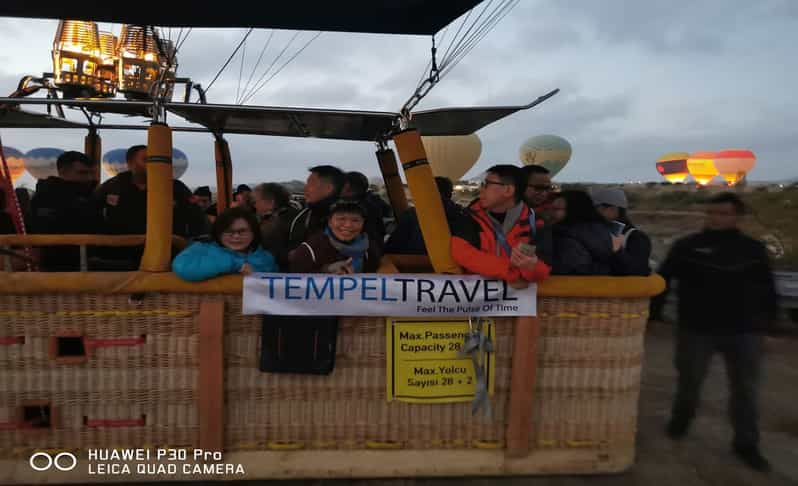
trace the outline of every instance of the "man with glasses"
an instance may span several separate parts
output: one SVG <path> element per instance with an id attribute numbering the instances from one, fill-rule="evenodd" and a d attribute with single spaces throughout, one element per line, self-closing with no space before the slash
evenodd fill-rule
<path id="1" fill-rule="evenodd" d="M 481 187 L 479 199 L 469 207 L 471 218 L 458 228 L 453 228 L 452 254 L 455 261 L 469 271 L 486 277 L 502 279 L 517 288 L 526 287 L 529 282 L 537 282 L 549 277 L 549 267 L 537 258 L 533 244 L 535 230 L 530 211 L 523 199 L 526 178 L 520 168 L 510 165 L 497 165 L 488 170 Z"/>
<path id="2" fill-rule="evenodd" d="M 524 200 L 529 207 L 534 211 L 537 228 L 540 231 L 544 225 L 544 219 L 547 219 L 548 214 L 552 200 L 552 189 L 551 178 L 549 170 L 539 165 L 529 165 L 522 168 L 526 181 L 524 195 Z"/>

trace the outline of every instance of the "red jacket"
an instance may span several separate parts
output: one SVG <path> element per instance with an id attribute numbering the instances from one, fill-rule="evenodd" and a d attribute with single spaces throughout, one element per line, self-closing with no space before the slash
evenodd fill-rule
<path id="1" fill-rule="evenodd" d="M 511 265 L 510 256 L 503 247 L 497 256 L 497 246 L 501 246 L 497 241 L 493 226 L 486 211 L 477 201 L 470 206 L 471 216 L 471 221 L 463 223 L 460 228 L 454 228 L 451 243 L 452 256 L 457 263 L 470 272 L 492 278 L 499 278 L 508 282 L 516 281 L 521 278 L 530 282 L 539 282 L 549 277 L 550 269 L 541 259 L 532 271 L 519 269 Z M 512 249 L 522 242 L 529 243 L 531 234 L 529 218 L 530 214 L 529 210 L 525 204 L 519 219 L 506 237 L 509 245 Z"/>

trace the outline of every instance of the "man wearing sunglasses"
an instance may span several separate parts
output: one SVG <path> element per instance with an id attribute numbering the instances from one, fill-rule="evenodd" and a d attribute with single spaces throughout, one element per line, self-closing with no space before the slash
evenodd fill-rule
<path id="1" fill-rule="evenodd" d="M 529 165 L 521 168 L 524 174 L 526 183 L 525 185 L 524 200 L 530 209 L 532 209 L 535 215 L 535 223 L 538 231 L 542 230 L 544 226 L 544 221 L 547 219 L 553 199 L 551 176 L 549 170 L 542 166 L 538 165 Z"/>
<path id="2" fill-rule="evenodd" d="M 457 263 L 469 271 L 486 277 L 502 279 L 517 288 L 526 287 L 529 282 L 538 282 L 548 277 L 550 268 L 536 257 L 534 243 L 534 227 L 530 211 L 523 199 L 526 178 L 520 168 L 510 165 L 497 165 L 488 170 L 482 183 L 479 199 L 469 207 L 471 218 L 459 228 L 454 228 L 452 240 L 452 255 Z"/>

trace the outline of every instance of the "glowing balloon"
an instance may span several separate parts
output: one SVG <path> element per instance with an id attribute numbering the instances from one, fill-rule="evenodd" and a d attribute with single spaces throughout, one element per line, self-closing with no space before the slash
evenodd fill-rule
<path id="1" fill-rule="evenodd" d="M 120 173 L 128 170 L 126 159 L 126 155 L 127 149 L 115 149 L 108 152 L 103 156 L 102 167 L 108 176 L 113 177 Z M 185 173 L 188 167 L 188 159 L 185 153 L 178 149 L 173 148 L 172 162 L 173 168 L 173 178 L 178 179 Z"/>
<path id="2" fill-rule="evenodd" d="M 109 177 L 113 177 L 123 172 L 128 170 L 126 158 L 127 149 L 115 149 L 104 153 L 102 160 L 102 168 Z"/>
<path id="3" fill-rule="evenodd" d="M 687 161 L 690 156 L 687 152 L 675 152 L 666 154 L 659 158 L 656 163 L 657 171 L 667 180 L 672 183 L 682 183 L 689 175 Z"/>
<path id="4" fill-rule="evenodd" d="M 748 172 L 754 168 L 756 161 L 756 156 L 749 150 L 732 149 L 734 150 L 725 150 L 717 153 L 714 160 L 714 164 L 717 170 L 726 181 L 729 186 L 733 186 L 743 179 Z"/>
<path id="5" fill-rule="evenodd" d="M 563 138 L 555 135 L 547 135 L 543 135 L 533 136 L 523 143 L 519 149 L 519 157 L 521 162 L 525 165 L 539 165 L 544 167 L 550 171 L 551 178 L 553 177 L 563 169 L 570 159 L 572 154 L 572 148 L 569 142 Z"/>
<path id="6" fill-rule="evenodd" d="M 49 177 L 58 175 L 57 168 L 57 159 L 64 151 L 57 148 L 36 148 L 25 154 L 26 169 L 35 179 L 46 179 Z"/>
<path id="7" fill-rule="evenodd" d="M 188 167 L 189 163 L 187 156 L 184 152 L 173 147 L 172 156 L 173 178 L 178 179 L 184 175 Z"/>
<path id="8" fill-rule="evenodd" d="M 4 146 L 3 151 L 9 170 L 12 184 L 25 173 L 25 166 L 24 155 L 19 151 L 11 147 Z M 4 176 L 5 172 L 3 169 L 0 173 L 0 177 Z"/>
<path id="9" fill-rule="evenodd" d="M 691 154 L 687 161 L 688 170 L 690 174 L 700 185 L 705 186 L 710 182 L 719 174 L 714 162 L 716 156 L 716 152 L 698 152 Z"/>
<path id="10" fill-rule="evenodd" d="M 476 163 L 481 155 L 482 145 L 479 137 L 475 134 L 461 136 L 437 136 L 421 137 L 433 174 L 437 176 L 447 177 L 454 182 L 459 181 Z"/>

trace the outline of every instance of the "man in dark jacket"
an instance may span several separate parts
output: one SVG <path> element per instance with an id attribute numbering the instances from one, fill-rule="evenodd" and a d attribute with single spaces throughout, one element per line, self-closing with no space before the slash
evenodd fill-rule
<path id="1" fill-rule="evenodd" d="M 146 234 L 147 201 L 146 145 L 138 145 L 128 149 L 126 159 L 129 170 L 121 173 L 102 184 L 95 193 L 95 197 L 102 209 L 104 234 Z M 191 202 L 192 192 L 179 180 L 173 180 L 173 188 L 174 210 L 173 215 L 173 234 L 185 237 L 195 237 L 208 233 L 208 222 L 202 210 Z M 105 259 L 118 261 L 118 265 L 109 265 L 121 270 L 133 270 L 137 268 L 143 252 L 143 247 L 106 249 L 103 253 Z"/>
<path id="2" fill-rule="evenodd" d="M 368 178 L 363 174 L 359 172 L 347 172 L 345 175 L 345 182 L 341 192 L 341 199 L 355 201 L 365 208 L 366 212 L 366 232 L 369 236 L 371 245 L 376 245 L 380 250 L 384 245 L 386 231 L 383 219 L 383 212 L 380 206 L 376 205 L 369 196 L 369 185 Z"/>
<path id="3" fill-rule="evenodd" d="M 553 196 L 550 171 L 544 167 L 539 165 L 527 165 L 521 168 L 524 174 L 526 183 L 524 195 L 524 200 L 528 206 L 535 214 L 535 222 L 538 233 L 542 230 L 546 223 L 548 218 Z"/>
<path id="4" fill-rule="evenodd" d="M 275 256 L 281 268 L 288 268 L 288 243 L 287 239 L 290 225 L 299 212 L 291 203 L 289 192 L 282 185 L 275 183 L 264 183 L 255 187 L 254 196 L 254 208 L 260 224 L 262 246 Z"/>
<path id="5" fill-rule="evenodd" d="M 771 468 L 759 450 L 758 399 L 762 354 L 762 333 L 770 321 L 775 318 L 777 299 L 766 249 L 761 243 L 741 233 L 737 226 L 746 209 L 739 197 L 731 193 L 724 193 L 711 199 L 707 208 L 706 226 L 703 231 L 676 241 L 659 273 L 668 281 L 678 278 L 679 322 L 675 362 L 679 374 L 677 390 L 667 431 L 671 438 L 679 439 L 686 435 L 698 407 L 701 385 L 708 371 L 711 358 L 718 351 L 724 358 L 730 385 L 730 413 L 735 432 L 733 445 L 735 454 L 755 470 L 766 472 Z M 652 318 L 660 317 L 665 295 L 661 294 L 652 304 Z"/>
<path id="6" fill-rule="evenodd" d="M 345 181 L 345 175 L 340 169 L 327 165 L 312 167 L 304 188 L 304 195 L 306 203 L 306 208 L 299 212 L 290 224 L 288 231 L 288 249 L 291 251 L 316 233 L 323 232 L 326 227 L 330 208 L 338 200 Z"/>
<path id="7" fill-rule="evenodd" d="M 102 223 L 99 208 L 92 196 L 98 182 L 95 162 L 82 153 L 75 151 L 69 151 L 61 154 L 56 161 L 58 176 L 49 177 L 38 181 L 35 194 L 31 202 L 29 233 L 34 234 L 94 234 L 100 232 Z M 78 247 L 69 246 L 43 247 L 40 252 L 40 268 L 45 271 L 80 271 L 80 251 Z"/>
<path id="8" fill-rule="evenodd" d="M 385 253 L 402 254 L 425 255 L 427 251 L 415 208 L 408 208 L 400 217 L 395 230 L 389 238 L 386 244 Z M 467 211 L 452 200 L 453 190 L 453 183 L 446 177 L 435 177 L 435 181 L 442 199 L 447 221 L 450 228 L 456 228 L 463 224 L 464 218 L 470 218 Z"/>

